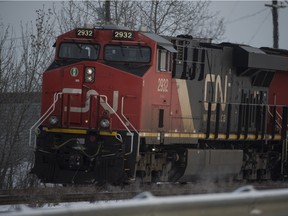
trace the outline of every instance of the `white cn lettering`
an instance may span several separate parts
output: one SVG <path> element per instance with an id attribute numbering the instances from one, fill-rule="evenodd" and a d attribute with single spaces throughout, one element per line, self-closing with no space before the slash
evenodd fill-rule
<path id="1" fill-rule="evenodd" d="M 221 110 L 224 111 L 226 106 L 227 97 L 227 93 L 228 79 L 227 75 L 225 75 L 224 90 L 224 92 L 223 93 L 222 83 L 220 75 L 211 74 L 207 74 L 205 79 L 204 90 L 204 108 L 207 112 L 208 108 L 208 103 L 209 99 L 207 99 L 209 89 L 214 92 L 213 95 L 214 95 L 214 99 L 211 104 L 211 111 L 215 111 L 216 109 L 216 103 L 219 103 L 220 101 L 221 106 Z M 209 93 L 212 94 L 212 92 Z"/>
<path id="2" fill-rule="evenodd" d="M 101 97 L 97 91 L 93 90 L 89 90 L 86 94 L 85 106 L 83 107 L 70 107 L 70 112 L 83 113 L 88 112 L 90 109 L 90 96 L 94 95 L 96 98 L 100 98 L 100 105 L 106 110 L 107 110 L 112 114 L 114 113 L 111 109 L 106 103 L 102 97 Z M 113 106 L 112 106 L 114 111 L 117 112 L 118 108 L 118 102 L 119 92 L 117 91 L 113 91 Z M 73 94 L 82 94 L 82 90 L 80 89 L 75 89 L 65 88 L 61 91 L 64 93 Z M 67 111 L 67 107 L 65 105 L 64 111 Z"/>

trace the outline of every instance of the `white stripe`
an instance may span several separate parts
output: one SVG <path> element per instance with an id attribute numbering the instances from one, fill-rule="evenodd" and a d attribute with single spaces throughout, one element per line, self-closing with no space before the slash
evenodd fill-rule
<path id="1" fill-rule="evenodd" d="M 118 103 L 119 95 L 119 91 L 113 91 L 113 108 L 116 112 L 118 109 Z"/>
<path id="2" fill-rule="evenodd" d="M 176 79 L 177 87 L 178 91 L 178 95 L 181 109 L 183 125 L 184 125 L 184 130 L 188 132 L 188 131 L 192 132 L 194 130 L 194 126 L 192 112 L 192 108 L 190 102 L 188 90 L 187 85 L 187 81 L 185 80 L 180 79 Z"/>
<path id="3" fill-rule="evenodd" d="M 82 89 L 67 88 L 63 88 L 62 93 L 77 94 L 82 94 Z"/>

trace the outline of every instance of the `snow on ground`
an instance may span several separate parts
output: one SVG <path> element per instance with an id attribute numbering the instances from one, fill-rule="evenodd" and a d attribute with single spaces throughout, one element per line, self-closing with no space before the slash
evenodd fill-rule
<path id="1" fill-rule="evenodd" d="M 72 202 L 52 204 L 52 203 L 42 205 L 44 206 L 34 207 L 28 207 L 30 206 L 25 204 L 11 205 L 0 205 L 0 216 L 8 215 L 11 213 L 23 212 L 27 212 L 35 210 L 39 210 L 48 211 L 54 209 L 54 210 L 61 209 L 80 209 L 99 207 L 109 204 L 121 203 L 123 201 L 119 200 L 115 201 L 116 200 L 110 200 L 112 201 L 108 201 L 88 202 Z"/>
<path id="2" fill-rule="evenodd" d="M 91 203 L 87 202 L 67 203 L 63 203 L 55 205 L 51 204 L 47 204 L 35 209 L 28 208 L 26 205 L 12 206 L 0 206 L 0 216 L 4 215 L 7 216 L 18 216 L 23 215 L 27 216 L 36 215 L 53 215 L 55 212 L 58 215 L 112 215 L 129 216 L 136 215 L 140 216 L 149 215 L 164 215 L 169 216 L 180 215 L 216 215 L 214 216 L 232 215 L 236 216 L 241 215 L 263 215 L 280 216 L 287 215 L 288 209 L 288 189 L 282 189 L 259 191 L 255 190 L 252 186 L 246 186 L 230 193 L 223 193 L 192 195 L 161 197 L 155 197 L 148 192 L 143 193 L 130 200 L 114 201 L 106 201 Z"/>

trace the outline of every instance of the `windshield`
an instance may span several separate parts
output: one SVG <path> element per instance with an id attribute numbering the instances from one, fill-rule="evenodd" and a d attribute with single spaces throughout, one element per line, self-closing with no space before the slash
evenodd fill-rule
<path id="1" fill-rule="evenodd" d="M 72 59 L 79 59 L 96 60 L 98 57 L 99 49 L 99 45 L 95 44 L 81 43 L 62 43 L 60 46 L 59 54 L 59 58 Z"/>
<path id="2" fill-rule="evenodd" d="M 104 60 L 108 61 L 127 62 L 147 63 L 149 63 L 151 58 L 151 51 L 149 47 L 135 46 L 115 45 L 107 45 L 105 48 Z"/>

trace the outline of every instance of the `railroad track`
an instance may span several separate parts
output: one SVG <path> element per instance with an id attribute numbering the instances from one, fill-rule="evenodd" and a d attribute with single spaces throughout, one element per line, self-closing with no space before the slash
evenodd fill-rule
<path id="1" fill-rule="evenodd" d="M 249 183 L 217 183 L 191 183 L 183 185 L 181 184 L 167 184 L 136 186 L 135 185 L 123 187 L 115 187 L 111 186 L 103 187 L 86 186 L 76 187 L 62 187 L 40 188 L 19 189 L 7 190 L 0 190 L 0 205 L 21 204 L 27 204 L 31 206 L 40 206 L 47 203 L 74 202 L 86 201 L 93 202 L 97 201 L 130 199 L 134 197 L 138 194 L 144 191 L 150 191 L 155 196 L 166 196 L 185 195 L 198 194 L 230 192 L 240 187 Z M 263 182 L 261 183 L 251 183 L 257 190 L 284 188 L 288 188 L 288 182 Z"/>

